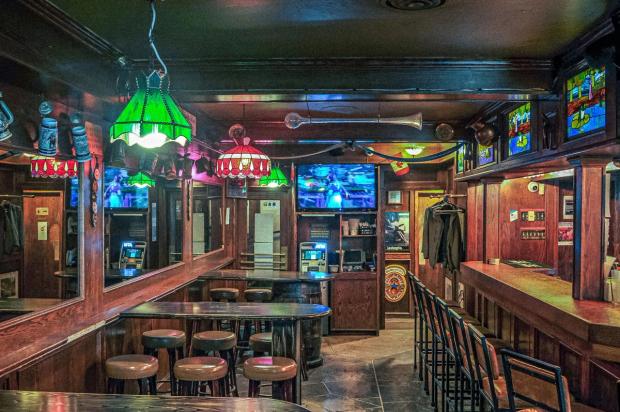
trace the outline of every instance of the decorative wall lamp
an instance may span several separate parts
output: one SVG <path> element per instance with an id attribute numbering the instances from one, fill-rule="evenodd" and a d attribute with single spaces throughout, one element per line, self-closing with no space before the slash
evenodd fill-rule
<path id="1" fill-rule="evenodd" d="M 110 129 L 110 141 L 123 140 L 130 146 L 137 144 L 145 148 L 155 148 L 160 147 L 169 142 L 174 142 L 183 146 L 191 141 L 192 128 L 175 101 L 169 94 L 170 83 L 167 68 L 160 56 L 153 39 L 153 31 L 156 20 L 155 0 L 151 0 L 152 19 L 148 34 L 149 43 L 155 57 L 162 67 L 164 72 L 154 70 L 147 76 L 137 78 L 138 90 L 130 100 Z"/>
<path id="2" fill-rule="evenodd" d="M 2 92 L 0 92 L 0 141 L 6 140 L 12 136 L 12 134 L 9 129 L 10 125 L 14 122 L 14 118 L 13 114 L 6 104 L 2 99 Z"/>

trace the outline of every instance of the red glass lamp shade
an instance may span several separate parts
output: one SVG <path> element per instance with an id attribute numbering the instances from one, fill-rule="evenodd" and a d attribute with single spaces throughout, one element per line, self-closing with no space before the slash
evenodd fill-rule
<path id="1" fill-rule="evenodd" d="M 77 176 L 78 172 L 78 161 L 73 159 L 67 160 L 57 160 L 53 158 L 36 156 L 31 159 L 31 173 L 33 177 L 54 178 L 72 178 Z"/>
<path id="2" fill-rule="evenodd" d="M 243 144 L 236 146 L 220 155 L 217 161 L 216 168 L 216 172 L 217 176 L 223 178 L 244 179 L 246 178 L 259 179 L 264 176 L 269 176 L 271 169 L 271 162 L 268 156 L 250 144 L 250 138 L 243 138 Z"/>

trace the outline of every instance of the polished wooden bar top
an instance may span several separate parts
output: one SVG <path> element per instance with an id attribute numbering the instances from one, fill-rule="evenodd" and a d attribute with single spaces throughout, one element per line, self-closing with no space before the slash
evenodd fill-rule
<path id="1" fill-rule="evenodd" d="M 0 410 L 8 410 L 16 412 L 36 411 L 41 412 L 106 411 L 181 411 L 185 412 L 210 411 L 232 412 L 237 411 L 278 412 L 300 412 L 308 410 L 298 405 L 278 400 L 262 398 L 237 398 L 183 397 L 97 394 L 85 393 L 68 393 L 21 391 L 0 391 Z"/>
<path id="2" fill-rule="evenodd" d="M 63 302 L 63 299 L 47 298 L 8 298 L 6 299 L 0 299 L 0 312 L 19 313 L 28 313 L 45 309 Z"/>
<path id="3" fill-rule="evenodd" d="M 195 319 L 222 319 L 233 320 L 240 319 L 283 320 L 293 320 L 319 318 L 331 314 L 331 308 L 322 305 L 314 304 L 280 303 L 238 303 L 216 302 L 148 302 L 136 306 L 120 313 L 120 317 L 131 318 L 172 318 Z"/>
<path id="4" fill-rule="evenodd" d="M 592 346 L 594 353 L 605 359 L 620 361 L 620 320 L 620 306 L 608 302 L 576 300 L 572 296 L 572 284 L 557 277 L 550 276 L 535 270 L 523 268 L 514 268 L 505 264 L 491 265 L 478 261 L 461 263 L 461 279 L 464 284 L 472 286 L 507 310 L 533 326 L 550 335 L 558 334 L 574 336 Z"/>
<path id="5" fill-rule="evenodd" d="M 240 280 L 244 281 L 259 280 L 278 282 L 316 282 L 329 281 L 334 279 L 334 275 L 326 272 L 308 272 L 304 273 L 293 271 L 289 271 L 263 270 L 259 269 L 253 270 L 241 270 L 228 269 L 224 270 L 210 271 L 199 276 L 199 279 L 210 280 Z"/>

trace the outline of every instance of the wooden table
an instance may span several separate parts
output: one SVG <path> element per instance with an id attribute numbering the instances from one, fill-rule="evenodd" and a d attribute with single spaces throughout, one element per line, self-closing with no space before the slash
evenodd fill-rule
<path id="1" fill-rule="evenodd" d="M 148 302 L 121 312 L 120 317 L 125 318 L 147 318 L 201 320 L 262 320 L 271 321 L 273 325 L 272 354 L 276 356 L 283 356 L 295 359 L 298 366 L 296 379 L 293 386 L 293 390 L 296 403 L 301 404 L 301 320 L 317 319 L 327 316 L 331 313 L 331 308 L 322 305 L 312 304 L 282 303 L 236 303 L 214 302 Z"/>
<path id="2" fill-rule="evenodd" d="M 236 398 L 182 397 L 131 395 L 117 395 L 82 393 L 67 393 L 20 391 L 0 391 L 0 409 L 16 412 L 28 412 L 35 411 L 42 412 L 105 411 L 179 411 L 183 412 L 214 411 L 230 412 L 241 411 L 272 412 L 300 412 L 308 410 L 298 405 L 284 401 L 262 398 Z"/>
<path id="3" fill-rule="evenodd" d="M 272 291 L 273 295 L 272 302 L 304 303 L 322 304 L 329 305 L 327 301 L 322 301 L 322 290 L 321 283 L 331 281 L 335 278 L 334 274 L 314 271 L 304 273 L 295 271 L 282 271 L 267 269 L 244 270 L 232 269 L 226 269 L 206 272 L 198 277 L 201 281 L 240 281 L 244 282 L 257 281 L 273 282 Z M 303 322 L 302 331 L 306 356 L 306 361 L 309 367 L 322 366 L 323 360 L 321 356 L 322 330 L 321 320 L 309 320 Z"/>

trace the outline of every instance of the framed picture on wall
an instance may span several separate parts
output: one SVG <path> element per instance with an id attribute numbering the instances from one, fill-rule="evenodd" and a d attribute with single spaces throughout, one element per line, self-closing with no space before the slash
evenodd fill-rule
<path id="1" fill-rule="evenodd" d="M 605 66 L 593 68 L 589 67 L 582 71 L 567 79 L 565 86 L 566 136 L 568 140 L 580 137 L 605 128 L 606 124 L 606 70 Z"/>
<path id="2" fill-rule="evenodd" d="M 402 204 L 402 192 L 400 191 L 388 191 L 387 198 L 387 204 L 390 205 L 398 205 Z"/>
<path id="3" fill-rule="evenodd" d="M 385 212 L 385 221 L 384 236 L 385 252 L 409 252 L 409 218 L 410 220 L 409 212 Z"/>
<path id="4" fill-rule="evenodd" d="M 18 298 L 18 292 L 19 288 L 18 281 L 18 271 L 13 271 L 0 274 L 0 298 Z"/>
<path id="5" fill-rule="evenodd" d="M 563 204 L 562 210 L 563 212 L 563 220 L 573 220 L 574 214 L 574 197 L 572 196 L 565 196 L 564 195 L 562 204 Z"/>

